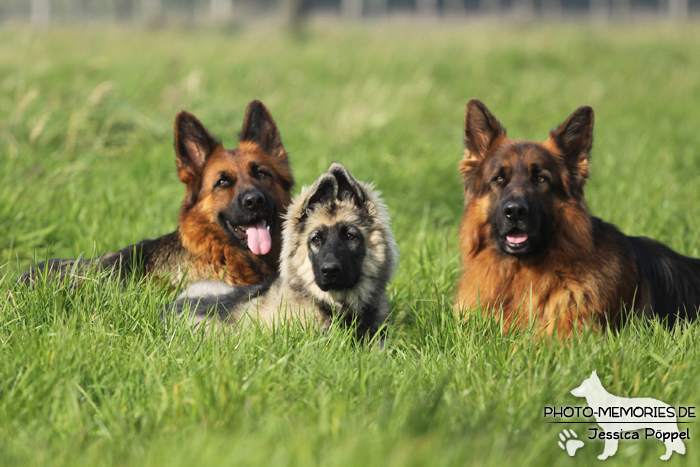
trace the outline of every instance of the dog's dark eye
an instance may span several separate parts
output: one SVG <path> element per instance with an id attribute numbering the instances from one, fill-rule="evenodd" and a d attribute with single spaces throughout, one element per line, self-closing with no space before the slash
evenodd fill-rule
<path id="1" fill-rule="evenodd" d="M 218 188 L 227 188 L 231 186 L 231 182 L 228 178 L 222 177 L 216 182 L 215 187 Z"/>
<path id="2" fill-rule="evenodd" d="M 542 175 L 538 175 L 536 179 L 538 183 L 546 183 L 548 180 L 546 176 Z"/>
<path id="3" fill-rule="evenodd" d="M 506 180 L 505 179 L 502 175 L 499 175 L 495 177 L 494 180 L 496 183 L 502 183 Z"/>
<path id="4" fill-rule="evenodd" d="M 311 243 L 313 243 L 315 245 L 320 245 L 321 243 L 321 239 L 319 235 L 314 235 L 311 239 Z"/>
<path id="5" fill-rule="evenodd" d="M 258 170 L 256 173 L 256 178 L 260 180 L 264 180 L 272 177 L 271 176 L 268 172 L 267 172 L 263 170 Z"/>
<path id="6" fill-rule="evenodd" d="M 345 237 L 347 239 L 345 240 L 351 241 L 355 239 L 356 237 L 355 235 L 351 233 L 347 233 Z"/>

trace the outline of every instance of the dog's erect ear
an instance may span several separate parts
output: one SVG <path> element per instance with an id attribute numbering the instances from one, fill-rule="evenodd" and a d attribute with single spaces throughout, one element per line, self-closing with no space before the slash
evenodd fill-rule
<path id="1" fill-rule="evenodd" d="M 335 162 L 329 168 L 328 173 L 334 176 L 338 184 L 337 199 L 342 201 L 344 200 L 351 201 L 360 208 L 364 208 L 364 204 L 367 198 L 366 194 L 360 185 L 348 170 L 346 167 L 339 163 Z"/>
<path id="2" fill-rule="evenodd" d="M 465 146 L 464 158 L 459 162 L 459 169 L 467 192 L 474 190 L 480 185 L 478 174 L 474 169 L 485 159 L 490 152 L 505 141 L 506 131 L 480 100 L 472 99 L 467 102 L 465 118 L 465 132 L 464 136 Z"/>
<path id="3" fill-rule="evenodd" d="M 494 147 L 500 137 L 505 137 L 506 131 L 483 103 L 477 99 L 472 99 L 467 102 L 465 118 L 465 132 L 464 136 L 465 144 L 465 160 L 473 160 L 476 162 L 483 160 L 491 149 Z"/>
<path id="4" fill-rule="evenodd" d="M 550 140 L 555 143 L 562 153 L 566 167 L 571 175 L 572 185 L 572 196 L 577 199 L 582 199 L 585 182 L 589 175 L 590 152 L 592 147 L 594 120 L 594 113 L 592 108 L 588 106 L 582 106 L 572 113 L 566 121 L 550 132 Z"/>
<path id="5" fill-rule="evenodd" d="M 575 111 L 568 117 L 566 121 L 550 132 L 551 137 L 566 157 L 575 157 L 581 154 L 589 155 L 592 146 L 594 119 L 594 113 L 592 108 L 588 106 L 582 106 Z"/>
<path id="6" fill-rule="evenodd" d="M 336 179 L 332 174 L 325 173 L 320 176 L 311 187 L 308 195 L 301 212 L 301 218 L 305 218 L 309 211 L 313 210 L 316 206 L 331 203 L 336 199 L 338 191 L 338 184 Z"/>
<path id="7" fill-rule="evenodd" d="M 181 111 L 177 116 L 175 122 L 175 148 L 177 156 L 177 163 L 178 175 L 181 181 L 188 184 L 200 176 L 207 159 L 211 154 L 221 143 L 210 135 L 210 134 L 197 118 L 185 111 Z"/>
<path id="8" fill-rule="evenodd" d="M 243 127 L 239 136 L 239 142 L 247 141 L 256 143 L 265 151 L 272 156 L 281 158 L 287 160 L 287 155 L 282 144 L 280 134 L 274 121 L 270 113 L 260 100 L 253 100 L 248 106 Z"/>

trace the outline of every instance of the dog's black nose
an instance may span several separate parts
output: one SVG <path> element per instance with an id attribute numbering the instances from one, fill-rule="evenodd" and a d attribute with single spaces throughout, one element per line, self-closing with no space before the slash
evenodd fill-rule
<path id="1" fill-rule="evenodd" d="M 340 263 L 336 261 L 328 262 L 324 262 L 321 266 L 321 271 L 325 279 L 334 279 L 338 277 L 340 273 L 342 268 Z"/>
<path id="2" fill-rule="evenodd" d="M 513 222 L 519 221 L 525 218 L 529 212 L 529 208 L 525 200 L 521 199 L 511 199 L 506 201 L 503 208 L 503 213 L 507 219 Z"/>
<path id="3" fill-rule="evenodd" d="M 263 206 L 265 201 L 263 194 L 259 191 L 250 191 L 242 194 L 242 203 L 244 207 L 251 210 L 256 209 Z"/>

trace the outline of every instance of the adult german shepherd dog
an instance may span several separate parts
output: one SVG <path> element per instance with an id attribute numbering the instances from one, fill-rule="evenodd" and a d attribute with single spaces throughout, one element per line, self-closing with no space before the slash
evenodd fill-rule
<path id="1" fill-rule="evenodd" d="M 214 278 L 230 284 L 247 285 L 259 282 L 277 273 L 281 242 L 281 223 L 291 199 L 290 191 L 294 183 L 285 150 L 273 118 L 262 103 L 256 100 L 249 103 L 237 149 L 227 151 L 192 114 L 181 110 L 175 121 L 175 145 L 178 177 L 187 187 L 176 231 L 154 240 L 146 240 L 98 258 L 70 260 L 58 259 L 42 262 L 22 275 L 19 280 L 28 283 L 40 276 L 40 271 L 61 276 L 80 276 L 92 268 L 117 272 L 122 279 L 134 274 L 152 274 L 175 284 Z"/>
<path id="2" fill-rule="evenodd" d="M 344 166 L 336 162 L 310 187 L 305 187 L 292 203 L 284 225 L 280 277 L 249 287 L 232 287 L 216 282 L 203 282 L 195 284 L 181 294 L 177 303 L 178 313 L 189 312 L 195 322 L 217 320 L 238 326 L 243 322 L 254 320 L 269 324 L 295 317 L 316 322 L 323 331 L 334 321 L 346 326 L 354 326 L 358 337 L 373 336 L 387 317 L 389 304 L 385 289 L 395 269 L 397 252 L 387 213 L 379 194 L 372 186 L 356 180 Z"/>
<path id="3" fill-rule="evenodd" d="M 544 143 L 508 139 L 504 128 L 480 101 L 473 99 L 467 103 L 465 125 L 465 155 L 459 166 L 465 187 L 465 209 L 459 232 L 462 272 L 457 289 L 455 309 L 458 314 L 468 313 L 478 307 L 502 317 L 505 327 L 523 325 L 531 320 L 549 335 L 556 329 L 561 337 L 586 324 L 598 330 L 608 327 L 617 328 L 625 318 L 624 310 L 637 314 L 658 316 L 671 325 L 679 318 L 695 319 L 700 301 L 700 260 L 683 256 L 648 238 L 626 236 L 614 226 L 590 215 L 584 199 L 584 186 L 588 177 L 594 118 L 593 110 L 586 106 L 578 108 L 567 120 L 552 131 Z"/>

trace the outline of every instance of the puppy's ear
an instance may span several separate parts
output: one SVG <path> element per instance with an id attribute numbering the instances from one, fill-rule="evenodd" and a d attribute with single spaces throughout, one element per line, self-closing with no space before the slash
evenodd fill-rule
<path id="1" fill-rule="evenodd" d="M 188 185 L 185 203 L 191 205 L 195 204 L 202 172 L 208 158 L 220 144 L 192 114 L 183 110 L 175 118 L 175 148 L 177 156 L 177 170 L 179 179 Z"/>
<path id="2" fill-rule="evenodd" d="M 352 175 L 346 167 L 339 163 L 335 162 L 329 168 L 328 173 L 334 176 L 338 184 L 337 199 L 342 201 L 346 200 L 351 201 L 359 208 L 364 209 L 364 204 L 368 196 L 357 181 Z"/>
<path id="3" fill-rule="evenodd" d="M 590 153 L 592 146 L 593 139 L 594 113 L 592 108 L 588 106 L 582 106 L 572 113 L 566 121 L 550 132 L 550 139 L 561 152 L 563 159 L 571 178 L 571 194 L 576 199 L 582 199 L 585 182 L 589 175 Z"/>
<path id="4" fill-rule="evenodd" d="M 336 178 L 330 174 L 326 173 L 320 176 L 315 182 L 310 189 L 305 202 L 301 211 L 301 219 L 307 217 L 309 211 L 313 210 L 319 205 L 329 204 L 336 199 L 338 191 L 338 184 Z"/>
<path id="5" fill-rule="evenodd" d="M 282 143 L 279 131 L 270 113 L 260 100 L 252 100 L 248 106 L 246 113 L 244 124 L 239 136 L 239 142 L 247 141 L 256 143 L 265 151 L 272 156 L 287 160 L 287 155 Z"/>
<path id="6" fill-rule="evenodd" d="M 459 168 L 462 175 L 465 187 L 469 187 L 474 178 L 472 172 L 494 149 L 502 144 L 507 132 L 483 103 L 477 99 L 470 99 L 466 105 L 464 142 L 465 144 L 465 151 L 463 160 L 459 163 Z"/>

